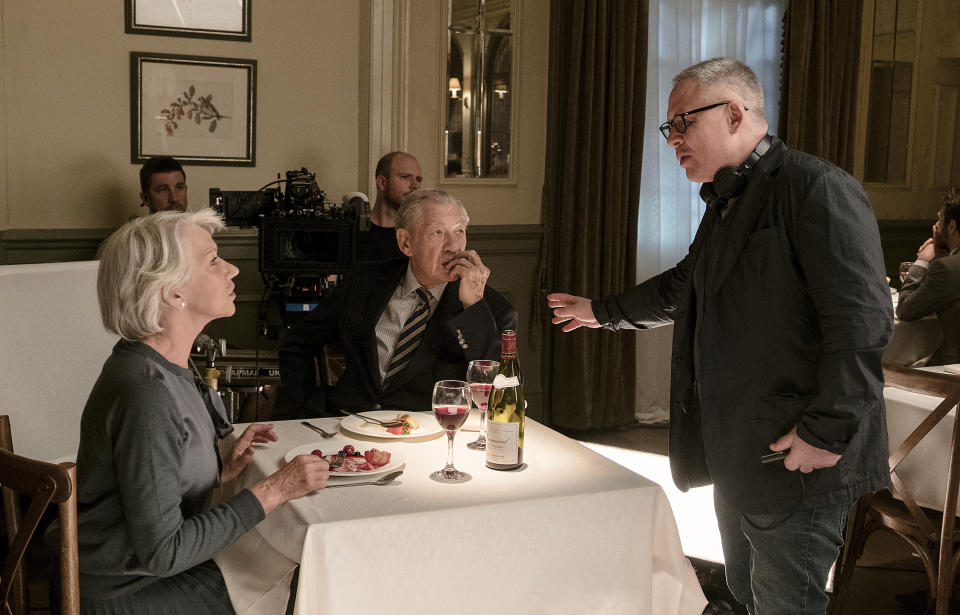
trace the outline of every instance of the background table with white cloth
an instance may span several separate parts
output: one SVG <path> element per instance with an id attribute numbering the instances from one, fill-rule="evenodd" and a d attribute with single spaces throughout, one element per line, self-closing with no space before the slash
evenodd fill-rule
<path id="1" fill-rule="evenodd" d="M 897 468 L 898 474 L 920 505 L 938 510 L 943 510 L 952 433 L 956 411 L 955 407 L 931 430 L 901 462 Z M 891 452 L 942 402 L 942 398 L 886 387 L 884 391 L 889 445 Z M 960 365 L 924 367 L 923 370 L 960 374 Z"/>
<path id="2" fill-rule="evenodd" d="M 671 509 L 662 488 L 549 428 L 527 419 L 523 467 L 506 473 L 485 468 L 483 453 L 465 448 L 474 435 L 459 433 L 455 443 L 454 465 L 472 476 L 466 483 L 441 484 L 428 477 L 446 461 L 446 438 L 442 435 L 427 441 L 383 440 L 343 433 L 362 450 L 375 447 L 401 458 L 406 463 L 404 474 L 390 485 L 323 490 L 281 506 L 237 543 L 217 558 L 239 613 L 275 612 L 287 600 L 285 590 L 297 561 L 301 564 L 295 612 L 300 614 L 337 613 L 565 613 L 700 614 L 706 603 L 692 566 L 684 556 Z M 248 486 L 277 470 L 288 450 L 314 441 L 322 451 L 323 439 L 295 420 L 274 423 L 280 441 L 262 446 L 251 465 L 238 480 L 237 488 Z M 339 419 L 313 419 L 327 430 L 337 430 Z M 435 420 L 426 413 L 420 422 Z"/>
<path id="3" fill-rule="evenodd" d="M 905 321 L 895 318 L 892 334 L 883 353 L 883 361 L 894 365 L 910 367 L 924 365 L 939 347 L 943 338 L 942 327 L 936 314 L 930 314 L 922 318 L 911 321 Z M 896 291 L 891 292 L 895 310 L 898 298 Z"/>

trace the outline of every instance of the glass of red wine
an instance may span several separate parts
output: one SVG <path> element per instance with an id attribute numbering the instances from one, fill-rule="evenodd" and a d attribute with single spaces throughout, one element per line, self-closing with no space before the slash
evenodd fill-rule
<path id="1" fill-rule="evenodd" d="M 429 475 L 432 479 L 443 482 L 457 482 L 469 479 L 469 475 L 456 469 L 453 463 L 453 444 L 455 435 L 465 422 L 469 414 L 470 402 L 470 390 L 467 382 L 455 380 L 444 380 L 435 383 L 432 396 L 432 406 L 435 417 L 442 429 L 446 432 L 448 443 L 448 451 L 447 462 L 444 468 Z"/>
<path id="2" fill-rule="evenodd" d="M 489 394 L 492 388 L 492 384 L 499 370 L 499 362 L 490 360 L 474 360 L 469 362 L 467 370 L 467 381 L 469 385 L 472 401 L 480 411 L 480 431 L 477 440 L 467 444 L 468 448 L 476 450 L 485 450 L 486 446 L 485 429 L 485 421 L 488 405 Z"/>

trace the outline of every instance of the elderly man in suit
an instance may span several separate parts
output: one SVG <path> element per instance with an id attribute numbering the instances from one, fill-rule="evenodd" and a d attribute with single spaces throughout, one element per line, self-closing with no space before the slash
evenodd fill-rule
<path id="1" fill-rule="evenodd" d="M 339 408 L 366 410 L 375 408 L 429 410 L 434 382 L 444 379 L 464 379 L 469 360 L 499 358 L 501 330 L 516 329 L 517 314 L 510 304 L 486 283 L 490 273 L 474 250 L 466 250 L 466 234 L 469 218 L 460 201 L 440 189 L 418 190 L 406 196 L 398 212 L 396 237 L 404 258 L 360 263 L 347 275 L 345 280 L 308 315 L 289 332 L 280 350 L 280 372 L 292 415 L 334 414 Z M 316 387 L 314 360 L 325 344 L 341 339 L 346 360 L 346 371 L 338 381 L 327 404 L 326 393 Z"/>
<path id="2" fill-rule="evenodd" d="M 960 363 L 960 185 L 943 194 L 943 206 L 938 213 L 938 219 L 932 228 L 932 237 L 922 244 L 899 293 L 896 316 L 905 321 L 915 320 L 936 312 L 943 330 L 943 343 L 927 364 L 934 365 Z"/>
<path id="3" fill-rule="evenodd" d="M 671 386 L 670 459 L 674 480 L 682 490 L 712 482 L 729 587 L 750 613 L 823 614 L 827 608 L 826 580 L 840 548 L 849 505 L 860 495 L 888 485 L 887 444 L 882 388 L 881 354 L 892 328 L 892 307 L 887 290 L 877 223 L 861 186 L 850 175 L 823 160 L 790 149 L 767 132 L 762 89 L 752 69 L 732 58 L 713 58 L 677 74 L 668 104 L 668 120 L 660 128 L 690 181 L 705 183 L 700 193 L 709 205 L 687 256 L 673 268 L 619 295 L 593 301 L 560 293 L 547 296 L 556 323 L 568 332 L 578 327 L 645 328 L 674 322 Z M 782 461 L 761 463 L 771 451 L 786 453 Z"/>

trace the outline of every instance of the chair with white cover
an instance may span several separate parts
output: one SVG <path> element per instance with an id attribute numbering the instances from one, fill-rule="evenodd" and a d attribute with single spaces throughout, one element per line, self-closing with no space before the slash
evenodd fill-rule
<path id="1" fill-rule="evenodd" d="M 99 261 L 0 265 L 0 392 L 0 414 L 10 415 L 18 455 L 53 463 L 75 460 L 79 443 L 81 414 L 89 394 L 117 338 L 103 327 L 99 309 L 96 286 Z"/>

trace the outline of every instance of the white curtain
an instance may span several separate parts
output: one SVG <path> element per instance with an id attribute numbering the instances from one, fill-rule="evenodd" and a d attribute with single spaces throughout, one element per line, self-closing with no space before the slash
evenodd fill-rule
<path id="1" fill-rule="evenodd" d="M 674 266 L 686 253 L 704 211 L 704 203 L 698 199 L 699 185 L 689 182 L 676 160 L 674 152 L 656 128 L 666 119 L 667 103 L 674 76 L 687 67 L 712 57 L 729 56 L 742 60 L 756 72 L 764 89 L 768 124 L 772 133 L 778 124 L 779 73 L 783 11 L 787 0 L 651 0 L 649 11 L 649 31 L 644 153 L 638 232 L 638 282 Z"/>
<path id="2" fill-rule="evenodd" d="M 646 107 L 638 233 L 638 282 L 671 268 L 686 254 L 704 211 L 704 205 L 698 196 L 700 185 L 689 182 L 676 160 L 674 152 L 656 128 L 666 119 L 667 105 L 673 77 L 687 67 L 712 57 L 727 56 L 739 58 L 756 72 L 764 89 L 767 119 L 772 133 L 778 124 L 779 74 L 783 12 L 787 0 L 650 0 Z M 642 423 L 655 424 L 667 422 L 668 415 L 671 340 L 672 326 L 640 333 L 638 341 L 638 379 L 637 419 Z"/>

